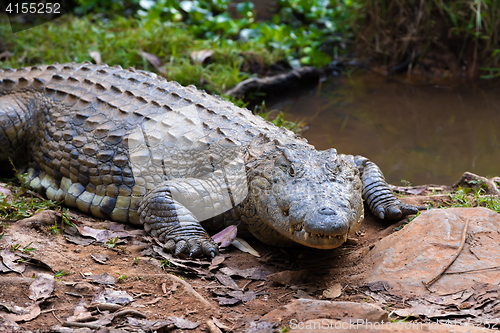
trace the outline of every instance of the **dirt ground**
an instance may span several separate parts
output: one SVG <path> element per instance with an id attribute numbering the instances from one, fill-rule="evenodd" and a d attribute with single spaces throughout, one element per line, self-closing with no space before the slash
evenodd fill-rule
<path id="1" fill-rule="evenodd" d="M 222 331 L 242 332 L 270 311 L 288 303 L 295 298 L 333 299 L 337 301 L 376 302 L 365 293 L 362 279 L 365 268 L 356 260 L 377 241 L 390 234 L 407 222 L 408 218 L 393 224 L 376 219 L 367 209 L 365 220 L 354 236 L 339 248 L 331 250 L 318 250 L 304 247 L 288 248 L 276 248 L 265 245 L 254 239 L 247 238 L 248 243 L 259 253 L 259 257 L 241 251 L 232 246 L 221 249 L 221 254 L 210 262 L 203 258 L 194 260 L 173 258 L 159 247 L 152 238 L 133 226 L 95 219 L 75 211 L 69 212 L 79 230 L 67 226 L 56 234 L 50 228 L 61 217 L 53 212 L 5 225 L 0 243 L 0 250 L 24 256 L 25 270 L 21 272 L 11 265 L 0 274 L 0 313 L 13 306 L 24 307 L 26 311 L 17 311 L 18 315 L 26 315 L 26 320 L 17 321 L 21 329 L 49 332 L 51 327 L 58 325 L 77 330 L 82 328 L 67 323 L 70 316 L 79 315 L 78 325 L 94 331 L 104 326 L 131 331 L 140 327 L 145 330 L 156 322 L 163 325 L 163 331 L 182 332 L 189 326 L 191 332 L 217 332 L 214 324 Z M 53 274 L 60 271 L 67 274 L 56 278 L 54 290 L 43 297 L 35 298 L 39 304 L 39 311 L 29 307 L 34 302 L 30 286 L 40 273 Z M 422 205 L 434 202 L 435 207 L 446 203 L 448 195 L 426 196 L 424 191 L 418 196 L 408 195 L 401 198 L 405 202 Z M 100 303 L 112 303 L 118 297 L 120 306 L 109 311 L 133 310 L 113 316 L 106 312 L 107 308 L 97 309 L 77 307 L 83 298 L 86 306 L 100 298 Z M 114 291 L 127 292 L 116 297 L 101 295 Z M 288 325 L 284 320 L 273 327 L 278 331 Z M 405 305 L 393 302 L 387 305 L 389 310 Z M 104 317 L 113 321 L 94 323 L 90 322 Z M 188 283 L 196 292 L 189 291 Z M 2 252 L 5 263 L 6 253 Z"/>

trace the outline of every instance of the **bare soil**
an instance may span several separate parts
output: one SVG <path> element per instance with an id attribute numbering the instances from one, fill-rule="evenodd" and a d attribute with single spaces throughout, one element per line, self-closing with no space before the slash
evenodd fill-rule
<path id="1" fill-rule="evenodd" d="M 375 302 L 364 293 L 362 278 L 365 268 L 360 263 L 359 257 L 377 241 L 394 232 L 404 223 L 408 223 L 408 218 L 393 224 L 376 219 L 367 209 L 365 220 L 355 235 L 339 248 L 331 250 L 318 250 L 304 247 L 288 248 L 277 248 L 265 245 L 254 239 L 247 239 L 248 243 L 259 253 L 260 258 L 231 247 L 221 249 L 221 256 L 211 264 L 204 259 L 181 261 L 185 267 L 173 264 L 176 259 L 163 262 L 152 257 L 160 257 L 152 251 L 156 244 L 150 237 L 127 225 L 124 230 L 136 233 L 107 243 L 96 241 L 87 246 L 75 244 L 66 239 L 61 231 L 57 235 L 48 229 L 53 223 L 21 220 L 5 226 L 3 238 L 0 242 L 0 249 L 12 249 L 18 243 L 17 253 L 27 245 L 35 249 L 26 254 L 42 261 L 51 268 L 27 264 L 23 274 L 12 272 L 0 273 L 0 304 L 13 304 L 24 307 L 31 303 L 29 287 L 36 275 L 42 272 L 53 274 L 60 271 L 70 273 L 57 278 L 53 294 L 40 304 L 41 313 L 34 319 L 18 323 L 22 329 L 49 332 L 51 327 L 67 322 L 66 318 L 74 314 L 75 308 L 82 298 L 89 304 L 101 285 L 92 281 L 92 275 L 110 274 L 116 281 L 104 287 L 124 291 L 134 299 L 122 308 L 138 311 L 148 320 L 167 320 L 171 317 L 179 317 L 199 324 L 192 332 L 215 331 L 207 326 L 215 322 L 225 331 L 241 332 L 270 311 L 288 303 L 295 298 L 326 299 L 322 292 L 338 282 L 342 287 L 342 294 L 334 300 L 361 302 Z M 236 270 L 256 268 L 265 273 L 251 278 L 232 276 L 238 287 L 225 287 L 215 275 L 225 275 L 224 267 Z M 115 222 L 98 220 L 75 211 L 70 211 L 81 231 L 84 225 L 94 229 L 120 230 Z M 425 196 L 422 192 L 420 196 L 406 196 L 400 200 L 421 206 L 433 201 L 436 207 L 446 203 L 448 195 Z M 167 274 L 173 274 L 192 286 L 211 306 L 207 307 L 181 284 L 168 278 Z M 218 301 L 223 303 L 235 298 L 227 294 L 239 287 L 249 295 L 251 300 L 244 299 L 232 305 L 220 305 Z M 114 318 L 108 328 L 126 328 L 129 323 L 125 317 Z M 283 285 L 270 280 L 267 275 L 280 272 L 290 280 Z M 307 271 L 298 277 L 288 271 Z M 288 324 L 283 322 L 276 325 L 278 330 Z M 388 309 L 404 305 L 393 303 Z M 103 315 L 94 310 L 93 314 L 97 317 Z M 175 332 L 185 330 L 169 327 Z M 103 263 L 101 255 L 109 258 Z"/>

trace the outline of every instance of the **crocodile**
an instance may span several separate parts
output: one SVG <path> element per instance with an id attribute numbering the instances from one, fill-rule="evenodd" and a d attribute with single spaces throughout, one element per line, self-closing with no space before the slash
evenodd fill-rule
<path id="1" fill-rule="evenodd" d="M 103 65 L 69 63 L 0 70 L 0 162 L 12 161 L 26 166 L 27 178 L 30 187 L 44 194 L 48 198 L 97 217 L 140 225 L 175 255 L 202 256 L 216 256 L 219 248 L 206 231 L 236 224 L 263 242 L 275 246 L 305 245 L 313 248 L 330 249 L 340 246 L 356 229 L 364 218 L 363 198 L 372 212 L 381 219 L 399 219 L 423 208 L 402 203 L 393 194 L 379 168 L 365 157 L 340 154 L 334 149 L 317 150 L 303 138 L 284 128 L 280 128 L 247 110 L 191 86 L 184 87 L 147 71 Z"/>

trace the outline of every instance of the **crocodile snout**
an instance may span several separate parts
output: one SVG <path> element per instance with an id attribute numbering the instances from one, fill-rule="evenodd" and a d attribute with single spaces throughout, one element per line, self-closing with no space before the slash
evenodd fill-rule
<path id="1" fill-rule="evenodd" d="M 330 236 L 339 236 L 346 235 L 349 230 L 349 221 L 344 215 L 337 212 L 333 209 L 328 207 L 324 207 L 317 210 L 317 213 L 312 216 L 304 221 L 304 230 L 309 233 L 313 235 Z"/>

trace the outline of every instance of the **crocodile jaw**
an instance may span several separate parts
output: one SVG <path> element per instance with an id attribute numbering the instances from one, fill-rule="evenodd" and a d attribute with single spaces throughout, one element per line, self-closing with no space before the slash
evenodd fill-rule
<path id="1" fill-rule="evenodd" d="M 347 239 L 348 235 L 354 233 L 364 219 L 363 208 L 361 208 L 361 213 L 354 217 L 354 220 L 350 221 L 350 223 L 346 220 L 342 221 L 348 228 L 340 228 L 336 233 L 333 229 L 322 231 L 317 229 L 313 230 L 307 228 L 307 223 L 302 222 L 294 225 L 290 225 L 288 238 L 289 237 L 297 243 L 310 247 L 322 249 L 332 249 L 341 246 Z M 320 221 L 316 220 L 314 224 L 324 224 L 328 225 L 330 221 Z"/>

